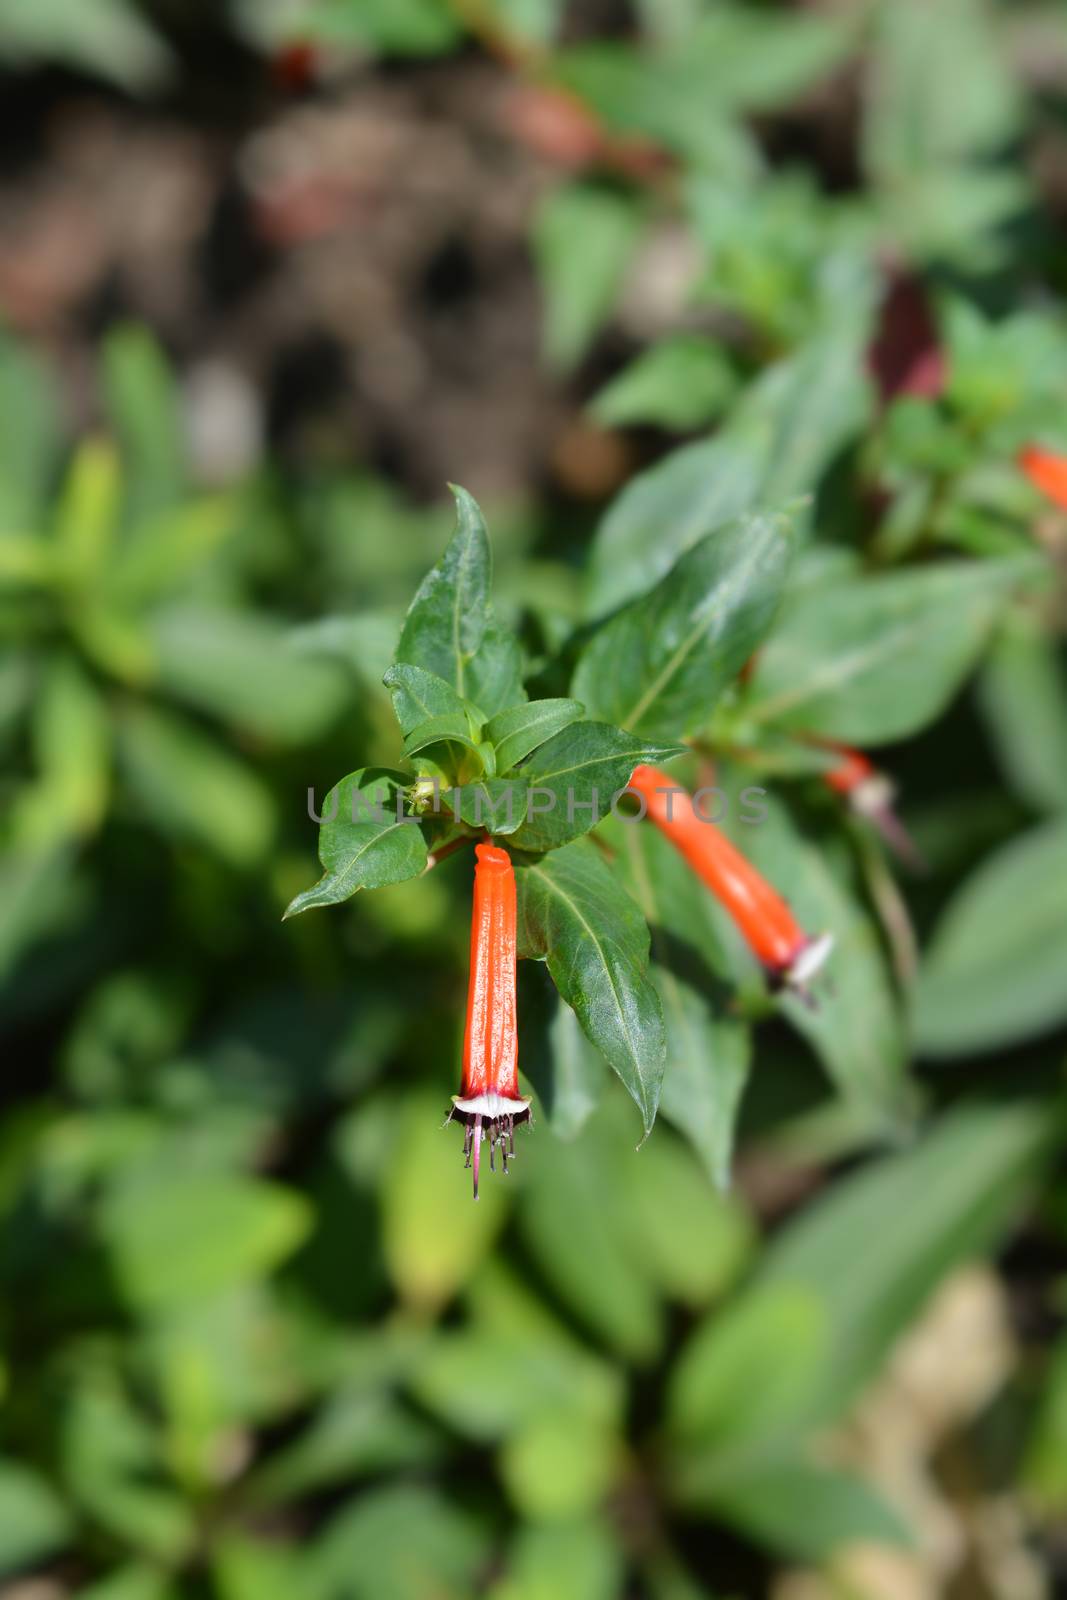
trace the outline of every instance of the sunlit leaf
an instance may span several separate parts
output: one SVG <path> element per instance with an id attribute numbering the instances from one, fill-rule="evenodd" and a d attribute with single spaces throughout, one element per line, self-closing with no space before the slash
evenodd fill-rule
<path id="1" fill-rule="evenodd" d="M 324 875 L 318 884 L 296 896 L 285 911 L 286 918 L 315 907 L 341 903 L 360 890 L 402 882 L 418 875 L 426 867 L 427 845 L 417 819 L 406 814 L 403 777 L 383 769 L 365 768 L 348 775 L 328 793 L 322 804 L 319 849 Z"/>
<path id="2" fill-rule="evenodd" d="M 769 627 L 781 595 L 791 551 L 788 518 L 781 516 L 744 516 L 718 529 L 687 552 L 649 594 L 632 602 L 597 629 L 579 660 L 572 688 L 591 713 L 638 733 L 669 739 L 690 733 L 707 721 L 717 698 L 754 652 Z"/>

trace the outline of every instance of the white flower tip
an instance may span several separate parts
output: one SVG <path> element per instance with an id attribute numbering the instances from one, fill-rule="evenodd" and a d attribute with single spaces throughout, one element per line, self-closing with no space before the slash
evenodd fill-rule
<path id="1" fill-rule="evenodd" d="M 833 933 L 827 932 L 807 941 L 798 953 L 790 967 L 784 975 L 785 981 L 791 988 L 802 988 L 814 978 L 826 963 L 834 947 L 834 938 Z"/>

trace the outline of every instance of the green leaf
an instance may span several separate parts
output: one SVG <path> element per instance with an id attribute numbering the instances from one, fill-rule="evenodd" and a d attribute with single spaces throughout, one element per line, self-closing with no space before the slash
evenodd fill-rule
<path id="1" fill-rule="evenodd" d="M 382 680 L 391 695 L 395 714 L 405 740 L 418 727 L 429 721 L 444 717 L 466 723 L 474 708 L 454 690 L 450 684 L 435 674 L 417 666 L 398 664 L 389 668 Z"/>
<path id="2" fill-rule="evenodd" d="M 9 1459 L 0 1461 L 0 1573 L 9 1574 L 39 1561 L 67 1544 L 73 1533 L 72 1519 L 60 1498 L 48 1483 L 29 1468 Z"/>
<path id="3" fill-rule="evenodd" d="M 664 1325 L 657 1292 L 611 1200 L 617 1185 L 625 1182 L 643 1156 L 603 1135 L 594 1116 L 581 1141 L 562 1142 L 546 1131 L 538 1135 L 525 1176 L 518 1219 L 525 1246 L 553 1291 L 602 1345 L 632 1361 L 648 1363 L 658 1350 Z"/>
<path id="4" fill-rule="evenodd" d="M 73 874 L 72 849 L 68 846 L 47 852 L 6 850 L 0 854 L 0 981 L 6 981 L 33 945 L 77 922 L 81 911 L 81 888 Z"/>
<path id="5" fill-rule="evenodd" d="M 963 295 L 952 295 L 942 300 L 939 321 L 948 356 L 947 395 L 953 411 L 969 425 L 969 431 L 978 438 L 995 423 L 1010 421 L 1016 446 L 1042 437 L 1054 404 L 1067 352 L 1067 335 L 1061 321 L 1041 312 L 1020 311 L 993 321 Z"/>
<path id="6" fill-rule="evenodd" d="M 138 614 L 187 585 L 194 571 L 207 565 L 219 547 L 239 529 L 239 503 L 222 495 L 182 502 L 153 516 L 150 520 L 130 530 L 110 561 L 105 579 L 105 604 L 124 612 Z M 289 640 L 278 635 L 277 642 L 288 650 Z"/>
<path id="7" fill-rule="evenodd" d="M 287 637 L 289 645 L 302 653 L 325 656 L 342 662 L 361 689 L 373 696 L 381 685 L 391 664 L 400 624 L 399 614 L 385 609 L 375 609 L 349 614 L 327 615 L 289 630 Z"/>
<path id="8" fill-rule="evenodd" d="M 520 1026 L 522 1038 L 527 1041 L 524 1052 L 524 1070 L 536 1090 L 542 1117 L 557 1137 L 565 1140 L 576 1138 L 597 1106 L 608 1077 L 604 1058 L 588 1039 L 570 1006 L 561 1000 L 546 973 L 536 1016 L 542 1031 L 534 1032 L 529 999 L 534 980 L 541 980 L 541 969 L 520 969 Z"/>
<path id="9" fill-rule="evenodd" d="M 618 868 L 651 928 L 652 963 L 649 974 L 660 998 L 666 1032 L 668 1065 L 662 1084 L 660 1113 L 690 1141 L 704 1163 L 712 1182 L 722 1189 L 728 1186 L 736 1120 L 752 1059 L 751 1037 L 749 1027 L 725 1014 L 732 974 L 722 950 L 712 897 L 671 844 L 656 828 L 636 822 L 618 824 L 611 836 L 619 851 Z"/>
<path id="10" fill-rule="evenodd" d="M 802 590 L 786 609 L 758 660 L 746 704 L 747 714 L 758 724 L 807 731 L 863 746 L 901 739 L 918 731 L 942 712 L 970 673 L 985 645 L 993 623 L 1013 588 L 1026 578 L 1030 563 L 1010 561 L 954 561 Z"/>
<path id="11" fill-rule="evenodd" d="M 1040 811 L 1067 810 L 1067 682 L 1059 652 L 1038 618 L 1021 612 L 1006 619 L 989 652 L 979 682 L 980 704 L 1005 781 L 1020 798 Z"/>
<path id="12" fill-rule="evenodd" d="M 813 1389 L 822 1374 L 827 1345 L 826 1314 L 817 1296 L 805 1287 L 773 1283 L 744 1294 L 731 1305 L 708 1315 L 687 1341 L 672 1372 L 667 1397 L 668 1426 L 681 1447 L 684 1477 L 691 1489 L 699 1483 L 702 1496 L 729 1482 L 752 1460 L 784 1440 L 788 1443 L 810 1404 Z"/>
<path id="13" fill-rule="evenodd" d="M 924 0 L 895 0 L 879 7 L 874 59 L 876 92 L 869 101 L 865 132 L 867 161 L 878 175 L 897 176 L 935 164 L 988 152 L 1013 136 L 1020 108 L 1018 92 L 993 25 L 994 10 L 987 0 L 946 0 L 933 27 Z"/>
<path id="14" fill-rule="evenodd" d="M 545 48 L 553 43 L 563 23 L 567 0 L 489 0 L 491 11 L 496 16 L 502 35 L 525 44 Z"/>
<path id="15" fill-rule="evenodd" d="M 729 1188 L 736 1124 L 744 1091 L 751 1071 L 753 1052 L 750 1028 L 730 1018 L 716 1014 L 706 995 L 677 977 L 670 969 L 654 962 L 649 972 L 661 1002 L 666 1033 L 669 1068 L 664 1077 L 660 1105 L 660 1114 L 688 1139 L 704 1163 L 709 1178 L 720 1190 Z"/>
<path id="16" fill-rule="evenodd" d="M 178 503 L 184 486 L 184 464 L 179 400 L 170 369 L 159 345 L 146 329 L 131 325 L 112 330 L 104 342 L 102 353 L 105 394 L 110 417 L 118 433 L 124 464 L 126 518 L 134 526 Z"/>
<path id="17" fill-rule="evenodd" d="M 186 1558 L 197 1536 L 193 1508 L 164 1474 L 164 1454 L 160 1432 L 134 1402 L 115 1367 L 115 1358 L 99 1348 L 93 1353 L 83 1349 L 74 1353 L 72 1380 L 65 1389 L 59 1420 L 59 1443 L 64 1477 L 72 1497 L 106 1533 L 134 1551 L 161 1563 L 177 1565 Z M 172 1193 L 171 1206 L 176 1217 L 181 1203 Z M 163 1263 L 156 1265 L 157 1276 L 166 1267 Z"/>
<path id="18" fill-rule="evenodd" d="M 261 614 L 234 610 L 180 605 L 171 607 L 153 617 L 151 631 L 162 687 L 193 706 L 223 718 L 264 737 L 288 744 L 317 738 L 336 719 L 351 695 L 345 674 L 335 662 L 294 649 L 284 627 Z"/>
<path id="19" fill-rule="evenodd" d="M 665 1296 L 696 1310 L 724 1292 L 736 1277 L 749 1251 L 751 1227 L 741 1209 L 713 1192 L 692 1152 L 670 1132 L 658 1131 L 631 1163 L 621 1117 L 611 1115 L 618 1098 L 609 1099 L 605 1121 L 615 1139 L 622 1170 L 617 1196 L 619 1219 L 635 1257 Z"/>
<path id="20" fill-rule="evenodd" d="M 838 1182 L 797 1217 L 771 1245 L 759 1278 L 760 1283 L 804 1286 L 821 1300 L 828 1318 L 830 1345 L 822 1380 L 811 1406 L 811 1421 L 829 1421 L 843 1412 L 860 1388 L 875 1376 L 891 1349 L 945 1275 L 999 1244 L 1033 1187 L 1060 1133 L 1044 1102 L 1014 1104 L 964 1106 L 944 1116 L 913 1148 L 871 1164 Z M 922 1197 L 921 1224 L 901 1225 L 915 1214 L 916 1195 Z"/>
<path id="21" fill-rule="evenodd" d="M 131 706 L 123 713 L 118 732 L 118 760 L 131 790 L 149 818 L 163 833 L 200 840 L 236 866 L 247 867 L 261 860 L 273 838 L 275 819 L 271 794 L 254 771 L 185 719 L 143 706 Z"/>
<path id="22" fill-rule="evenodd" d="M 396 1485 L 376 1488 L 361 1495 L 331 1517 L 304 1555 L 305 1577 L 321 1600 L 406 1600 L 466 1600 L 477 1591 L 477 1576 L 488 1554 L 487 1540 L 472 1516 L 430 1487 Z"/>
<path id="23" fill-rule="evenodd" d="M 1061 1334 L 1054 1346 L 1044 1378 L 1037 1417 L 1027 1447 L 1023 1477 L 1026 1487 L 1044 1511 L 1060 1515 L 1067 1504 L 1067 1339 Z"/>
<path id="24" fill-rule="evenodd" d="M 530 1521 L 565 1521 L 590 1514 L 605 1500 L 622 1472 L 624 1454 L 618 1430 L 587 1416 L 568 1410 L 538 1415 L 504 1440 L 500 1461 L 501 1478 L 520 1514 Z"/>
<path id="25" fill-rule="evenodd" d="M 317 1600 L 312 1587 L 305 1579 L 304 1566 L 299 1547 L 227 1535 L 214 1548 L 212 1572 L 219 1600 Z"/>
<path id="26" fill-rule="evenodd" d="M 180 1600 L 179 1592 L 172 1586 L 168 1573 L 155 1566 L 140 1563 L 119 1568 L 100 1581 L 79 1590 L 79 1600 Z"/>
<path id="27" fill-rule="evenodd" d="M 404 755 L 410 759 L 422 756 L 422 763 L 416 761 L 415 765 L 420 771 L 424 762 L 430 762 L 449 780 L 460 782 L 466 777 L 482 773 L 483 763 L 479 743 L 470 733 L 470 718 L 464 713 L 450 713 L 429 718 L 415 726 L 404 740 Z"/>
<path id="28" fill-rule="evenodd" d="M 322 805 L 318 852 L 325 873 L 316 885 L 296 896 L 284 913 L 285 918 L 315 907 L 342 903 L 358 891 L 398 883 L 415 877 L 426 868 L 427 846 L 418 820 L 404 815 L 403 798 L 407 781 L 400 775 L 378 768 L 364 768 L 348 775 L 328 793 Z"/>
<path id="29" fill-rule="evenodd" d="M 557 850 L 537 863 L 518 865 L 519 955 L 544 960 L 562 998 L 572 1007 L 591 1042 L 601 1051 L 638 1105 L 646 1133 L 654 1123 L 665 1056 L 663 1022 L 658 998 L 646 975 L 649 935 L 640 913 L 592 846 L 579 843 Z"/>
<path id="30" fill-rule="evenodd" d="M 914 1537 L 895 1509 L 857 1476 L 800 1461 L 767 1465 L 725 1487 L 715 1498 L 715 1512 L 751 1537 L 790 1558 L 810 1562 L 823 1562 L 847 1545 L 913 1546 Z"/>
<path id="31" fill-rule="evenodd" d="M 55 511 L 55 544 L 65 580 L 80 589 L 97 584 L 111 554 L 118 530 L 121 487 L 120 463 L 112 444 L 100 439 L 88 439 L 79 446 L 67 471 Z"/>
<path id="32" fill-rule="evenodd" d="M 900 1131 L 908 1116 L 910 1096 L 906 1074 L 907 1054 L 902 1020 L 876 925 L 839 868 L 825 838 L 805 836 L 778 797 L 767 796 L 763 803 L 767 815 L 759 825 L 744 828 L 741 846 L 768 880 L 785 896 L 805 931 L 813 937 L 829 931 L 834 941 L 825 981 L 816 981 L 816 1004 L 808 1007 L 798 996 L 783 994 L 778 1003 L 796 1029 L 807 1039 L 841 1092 L 864 1110 L 883 1131 Z"/>
<path id="33" fill-rule="evenodd" d="M 307 10 L 301 12 L 301 25 L 309 38 L 321 40 L 325 44 L 357 44 L 388 56 L 434 56 L 454 48 L 462 37 L 461 25 L 444 0 L 311 0 Z"/>
<path id="34" fill-rule="evenodd" d="M 95 830 L 105 815 L 109 793 L 112 736 L 108 706 L 73 656 L 57 653 L 43 669 L 33 710 L 33 742 L 38 771 L 38 780 L 20 795 L 13 814 L 13 834 L 35 847 L 46 847 Z"/>
<path id="35" fill-rule="evenodd" d="M 465 783 L 447 792 L 447 801 L 456 817 L 470 826 L 487 828 L 492 835 L 510 835 L 522 826 L 527 811 L 528 795 L 526 785 L 521 777 L 491 778 Z"/>
<path id="36" fill-rule="evenodd" d="M 678 738 L 706 724 L 718 696 L 740 670 L 764 637 L 778 604 L 790 557 L 789 522 L 785 516 L 747 515 L 719 528 L 682 556 L 651 593 L 633 602 L 598 628 L 579 659 L 572 687 L 593 715 L 643 734 L 664 738 Z"/>
<path id="37" fill-rule="evenodd" d="M 507 1559 L 507 1574 L 499 1594 L 499 1600 L 615 1600 L 624 1591 L 622 1557 L 618 1539 L 609 1525 L 599 1520 L 584 1520 L 520 1526 L 510 1546 Z"/>
<path id="38" fill-rule="evenodd" d="M 865 166 L 876 191 L 881 191 L 886 227 L 919 255 L 956 257 L 970 269 L 987 257 L 982 234 L 1000 225 L 1026 201 L 1026 188 L 1012 167 L 991 168 L 987 161 L 1020 133 L 1024 104 L 1006 40 L 1000 36 L 998 10 L 989 0 L 945 0 L 933 25 L 925 0 L 895 0 L 877 8 L 862 145 Z"/>
<path id="39" fill-rule="evenodd" d="M 407 613 L 397 649 L 397 662 L 421 668 L 442 678 L 460 697 L 473 701 L 487 716 L 524 698 L 518 640 L 494 619 L 491 600 L 492 560 L 487 530 L 480 508 L 466 490 L 452 486 L 457 508 L 457 528 L 439 563 L 424 578 Z"/>
<path id="40" fill-rule="evenodd" d="M 498 772 L 506 773 L 542 744 L 583 716 L 584 706 L 577 700 L 556 698 L 525 702 L 497 713 L 484 727 L 484 738 L 495 746 Z"/>
<path id="41" fill-rule="evenodd" d="M 19 345 L 0 332 L 0 537 L 42 526 L 45 499 L 58 454 L 60 431 L 56 389 L 49 370 Z"/>
<path id="42" fill-rule="evenodd" d="M 416 1364 L 411 1382 L 416 1399 L 461 1436 L 481 1444 L 497 1442 L 543 1415 L 567 1411 L 606 1426 L 618 1426 L 623 1414 L 625 1389 L 621 1376 L 609 1361 L 588 1351 L 582 1343 L 559 1326 L 539 1302 L 519 1297 L 493 1324 L 485 1314 L 456 1331 L 438 1331 L 425 1347 Z M 490 1267 L 479 1276 L 479 1286 L 501 1287 L 498 1269 Z M 509 1381 L 518 1364 L 524 1374 L 522 1385 Z M 501 1291 L 510 1294 L 512 1287 L 505 1278 Z"/>
<path id="43" fill-rule="evenodd" d="M 1067 896 L 1067 822 L 1061 817 L 1015 839 L 983 863 L 952 899 L 936 929 L 922 967 L 916 1000 L 915 1035 L 918 1050 L 931 1056 L 952 1057 L 993 1050 L 1049 1032 L 1067 1017 Z"/>
<path id="44" fill-rule="evenodd" d="M 413 1093 L 396 1105 L 397 1127 L 394 1156 L 387 1170 L 381 1198 L 383 1247 L 390 1278 L 404 1302 L 434 1312 L 467 1283 L 489 1251 L 495 1237 L 507 1219 L 510 1195 L 505 1183 L 482 1181 L 478 1203 L 471 1201 L 470 1174 L 464 1170 L 462 1130 L 457 1122 L 442 1126 L 449 1111 L 448 1093 Z M 522 1157 L 524 1136 L 520 1133 L 516 1153 Z"/>
<path id="45" fill-rule="evenodd" d="M 628 783 L 635 766 L 645 762 L 659 763 L 683 752 L 681 746 L 651 743 L 603 722 L 576 721 L 542 745 L 519 770 L 529 790 L 527 817 L 513 839 L 516 848 L 527 851 L 551 850 L 587 832 L 609 814 L 612 800 Z"/>
<path id="46" fill-rule="evenodd" d="M 589 409 L 598 423 L 611 427 L 648 423 L 685 432 L 720 416 L 737 388 L 737 378 L 721 343 L 696 334 L 677 334 L 661 340 L 637 356 L 596 395 Z"/>
<path id="47" fill-rule="evenodd" d="M 848 19 L 762 12 L 743 5 L 718 3 L 713 9 L 686 7 L 678 19 L 678 4 L 645 2 L 650 27 L 662 35 L 655 50 L 643 50 L 611 40 L 583 44 L 558 52 L 553 63 L 564 84 L 615 129 L 642 134 L 677 151 L 688 165 L 712 169 L 718 178 L 750 180 L 759 160 L 743 137 L 738 111 L 779 108 L 825 75 L 847 49 L 852 31 Z"/>
<path id="48" fill-rule="evenodd" d="M 278 1185 L 240 1176 L 202 1172 L 192 1184 L 186 1176 L 163 1175 L 120 1185 L 104 1199 L 98 1223 L 122 1297 L 135 1309 L 148 1312 L 163 1311 L 216 1294 L 223 1289 L 265 1274 L 294 1251 L 310 1230 L 312 1218 L 305 1197 Z"/>
<path id="49" fill-rule="evenodd" d="M 134 94 L 160 88 L 170 77 L 174 59 L 160 37 L 126 0 L 87 0 L 72 7 L 68 0 L 36 0 L 35 4 L 8 8 L 0 28 L 0 54 L 19 64 L 56 61 L 95 73 Z"/>
<path id="50" fill-rule="evenodd" d="M 588 617 L 600 616 L 650 589 L 684 553 L 717 528 L 764 503 L 777 504 L 815 489 L 829 464 L 861 430 L 870 407 L 869 382 L 863 369 L 867 318 L 851 314 L 763 373 L 746 391 L 724 428 L 712 440 L 684 446 L 633 479 L 615 500 L 598 528 L 591 553 L 585 611 Z"/>
<path id="51" fill-rule="evenodd" d="M 731 106 L 748 111 L 783 109 L 812 88 L 841 62 L 854 38 L 848 17 L 802 13 L 769 14 L 742 4 L 726 3 L 703 15 L 695 28 L 678 40 L 674 53 L 678 65 L 680 94 L 687 83 L 694 95 L 726 100 Z"/>
<path id="52" fill-rule="evenodd" d="M 590 182 L 581 181 L 555 186 L 541 203 L 533 223 L 533 251 L 545 299 L 544 350 L 549 364 L 558 371 L 565 372 L 580 362 L 612 308 L 643 225 L 644 210 L 636 194 Z"/>
<path id="53" fill-rule="evenodd" d="M 762 453 L 727 429 L 713 440 L 685 445 L 632 479 L 612 503 L 598 529 L 592 548 L 587 579 L 585 615 L 597 617 L 644 593 L 669 572 L 676 559 L 718 527 L 751 510 L 758 500 L 763 468 Z"/>
<path id="54" fill-rule="evenodd" d="M 470 736 L 467 715 L 448 714 L 428 718 L 416 726 L 404 739 L 404 750 L 406 755 L 413 755 L 436 743 L 456 742 L 473 751 L 478 751 L 478 742 Z"/>
<path id="55" fill-rule="evenodd" d="M 246 1484 L 251 1500 L 258 1506 L 278 1506 L 314 1491 L 346 1485 L 359 1475 L 430 1466 L 443 1455 L 440 1432 L 406 1406 L 379 1381 L 373 1385 L 359 1381 L 333 1389 L 319 1412 L 294 1440 L 269 1456 Z"/>

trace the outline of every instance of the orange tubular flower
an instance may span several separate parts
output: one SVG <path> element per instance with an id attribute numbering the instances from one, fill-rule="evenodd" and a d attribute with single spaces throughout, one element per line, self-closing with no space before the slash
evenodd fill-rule
<path id="1" fill-rule="evenodd" d="M 646 765 L 637 767 L 628 786 L 644 800 L 648 818 L 663 832 L 728 912 L 773 982 L 800 990 L 824 963 L 832 946 L 832 935 L 810 938 L 799 926 L 786 902 L 715 825 L 700 817 L 691 798 L 667 774 Z"/>
<path id="2" fill-rule="evenodd" d="M 1061 508 L 1067 509 L 1067 456 L 1036 446 L 1027 446 L 1020 451 L 1017 460 L 1020 468 L 1033 485 L 1041 491 L 1048 499 Z"/>
<path id="3" fill-rule="evenodd" d="M 841 760 L 826 773 L 824 779 L 827 786 L 846 800 L 852 810 L 869 821 L 880 834 L 885 842 L 905 864 L 917 869 L 922 863 L 916 847 L 894 811 L 895 785 L 890 777 L 876 768 L 865 754 L 846 745 L 819 739 L 818 744 L 837 753 Z"/>
<path id="4" fill-rule="evenodd" d="M 511 859 L 504 848 L 480 842 L 475 849 L 476 861 L 473 902 L 470 975 L 463 1060 L 462 1094 L 453 1098 L 452 1113 L 465 1124 L 464 1152 L 468 1168 L 473 1165 L 473 1197 L 478 1198 L 480 1144 L 488 1136 L 492 1170 L 498 1140 L 505 1173 L 509 1153 L 514 1154 L 514 1124 L 529 1119 L 529 1100 L 520 1096 L 517 1069 L 516 970 L 516 887 Z"/>

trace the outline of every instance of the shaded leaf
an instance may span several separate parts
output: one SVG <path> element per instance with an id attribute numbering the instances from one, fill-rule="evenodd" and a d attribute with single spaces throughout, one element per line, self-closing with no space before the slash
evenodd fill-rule
<path id="1" fill-rule="evenodd" d="M 808 1006 L 796 995 L 783 994 L 778 1003 L 794 1027 L 806 1038 L 841 1092 L 870 1114 L 876 1127 L 899 1130 L 909 1116 L 910 1096 L 906 1074 L 907 1057 L 903 1023 L 876 925 L 840 870 L 834 871 L 834 858 L 822 838 L 809 838 L 798 828 L 780 799 L 766 796 L 764 822 L 744 830 L 743 848 L 761 871 L 788 900 L 803 929 L 812 937 L 829 931 L 835 940 L 824 979 L 815 983 L 815 1006 Z"/>
<path id="2" fill-rule="evenodd" d="M 844 1546 L 860 1544 L 911 1546 L 915 1540 L 909 1528 L 893 1507 L 857 1476 L 800 1461 L 767 1465 L 727 1486 L 715 1498 L 716 1513 L 787 1557 L 808 1561 L 824 1561 Z"/>
<path id="3" fill-rule="evenodd" d="M 270 793 L 256 773 L 191 722 L 146 706 L 130 706 L 124 713 L 118 729 L 118 756 L 126 781 L 150 820 L 163 833 L 201 841 L 237 866 L 249 866 L 262 858 L 274 834 L 275 816 Z"/>
<path id="4" fill-rule="evenodd" d="M 72 1535 L 72 1517 L 49 1483 L 28 1468 L 9 1458 L 0 1462 L 0 1573 L 7 1574 L 38 1561 L 64 1546 Z"/>
<path id="5" fill-rule="evenodd" d="M 830 1343 L 823 1379 L 812 1401 L 811 1420 L 829 1420 L 843 1412 L 861 1386 L 875 1376 L 894 1343 L 947 1273 L 998 1244 L 1036 1181 L 1059 1132 L 1043 1103 L 1013 1104 L 964 1106 L 944 1116 L 911 1150 L 884 1158 L 841 1180 L 794 1221 L 771 1243 L 758 1282 L 806 1287 L 821 1300 L 827 1314 Z M 902 1226 L 900 1221 L 914 1215 L 917 1195 L 922 1197 L 921 1226 Z"/>
<path id="6" fill-rule="evenodd" d="M 826 1315 L 817 1295 L 803 1286 L 772 1284 L 743 1295 L 736 1303 L 707 1317 L 688 1340 L 671 1374 L 667 1405 L 668 1423 L 674 1435 L 692 1454 L 682 1470 L 690 1484 L 698 1480 L 705 1495 L 714 1484 L 728 1486 L 746 1459 L 764 1452 L 777 1441 L 790 1439 L 810 1404 L 813 1387 L 821 1376 L 827 1345 Z"/>
<path id="7" fill-rule="evenodd" d="M 953 561 L 802 591 L 786 609 L 757 663 L 745 709 L 756 723 L 812 732 L 862 746 L 900 739 L 918 731 L 942 712 L 976 663 L 996 617 L 1011 592 L 1032 569 L 1028 563 L 1012 561 Z"/>
<path id="8" fill-rule="evenodd" d="M 221 1289 L 266 1273 L 301 1244 L 312 1223 L 306 1199 L 295 1192 L 267 1182 L 239 1176 L 203 1172 L 191 1185 L 186 1176 L 166 1176 L 120 1185 L 104 1201 L 98 1222 L 122 1295 L 134 1308 L 150 1311 L 170 1308 L 217 1293 Z"/>
<path id="9" fill-rule="evenodd" d="M 507 1575 L 500 1590 L 499 1600 L 615 1600 L 622 1591 L 623 1575 L 622 1558 L 618 1540 L 608 1524 L 591 1518 L 578 1521 L 523 1525 L 517 1532 L 507 1554 Z"/>
<path id="10" fill-rule="evenodd" d="M 538 1140 L 525 1177 L 519 1221 L 524 1241 L 546 1281 L 601 1344 L 631 1360 L 647 1362 L 655 1355 L 663 1331 L 659 1298 L 646 1270 L 633 1253 L 623 1224 L 608 1200 L 614 1184 L 620 1181 L 619 1160 L 594 1133 L 597 1118 L 592 1120 L 582 1140 L 566 1144 L 544 1131 Z M 642 1157 L 627 1148 L 626 1159 L 635 1165 Z"/>
<path id="11" fill-rule="evenodd" d="M 293 743 L 317 737 L 338 717 L 350 694 L 345 674 L 332 659 L 313 656 L 293 646 L 283 627 L 258 613 L 181 605 L 168 608 L 153 618 L 150 628 L 161 685 L 187 703 L 279 742 Z"/>
<path id="12" fill-rule="evenodd" d="M 448 791 L 447 798 L 454 815 L 472 827 L 485 827 L 493 835 L 510 835 L 523 825 L 528 801 L 526 784 L 521 777 L 493 778 L 467 783 Z"/>
<path id="13" fill-rule="evenodd" d="M 383 1246 L 391 1280 L 405 1302 L 433 1311 L 445 1303 L 476 1271 L 506 1219 L 510 1194 L 504 1181 L 490 1182 L 484 1176 L 477 1204 L 471 1200 L 470 1174 L 464 1170 L 462 1128 L 455 1122 L 442 1127 L 450 1109 L 447 1092 L 412 1094 L 397 1106 L 394 1159 L 389 1164 L 382 1192 Z M 520 1132 L 515 1149 L 521 1160 L 526 1135 Z"/>
<path id="14" fill-rule="evenodd" d="M 649 945 L 648 930 L 638 910 L 591 845 L 579 843 L 557 850 L 537 863 L 517 864 L 520 956 L 545 960 L 560 995 L 574 1011 L 588 1037 L 613 1067 L 640 1109 L 646 1133 L 654 1123 L 665 1056 L 663 1024 L 658 998 L 646 975 Z"/>
<path id="15" fill-rule="evenodd" d="M 1022 614 L 1008 618 L 994 641 L 979 681 L 980 703 L 1006 783 L 1026 802 L 1041 811 L 1067 810 L 1067 680 L 1055 642 L 1049 638 L 1038 619 Z"/>
<path id="16" fill-rule="evenodd" d="M 576 1138 L 597 1105 L 608 1079 L 604 1057 L 589 1040 L 571 1007 L 561 1000 L 547 975 L 538 968 L 520 968 L 520 1037 L 525 1040 L 524 1069 L 537 1094 L 542 1118 L 560 1139 Z M 536 980 L 538 991 L 532 994 Z"/>
<path id="17" fill-rule="evenodd" d="M 929 1055 L 951 1057 L 995 1049 L 1045 1033 L 1067 1018 L 1067 823 L 1060 818 L 1013 840 L 984 863 L 954 896 L 937 927 L 922 967 L 916 1000 L 915 1037 L 918 1048 Z"/>
<path id="18" fill-rule="evenodd" d="M 752 1059 L 750 1028 L 726 1014 L 732 975 L 722 945 L 712 897 L 666 838 L 652 826 L 636 822 L 616 825 L 611 835 L 619 850 L 618 867 L 651 928 L 652 963 L 649 974 L 660 998 L 666 1034 L 667 1062 L 662 1085 L 660 1111 L 694 1146 L 716 1186 L 728 1186 L 736 1118 Z"/>
<path id="19" fill-rule="evenodd" d="M 323 1600 L 411 1600 L 467 1600 L 476 1590 L 476 1576 L 487 1554 L 487 1540 L 473 1517 L 430 1487 L 396 1485 L 377 1488 L 358 1497 L 331 1517 L 304 1557 L 304 1572 L 313 1592 Z"/>

